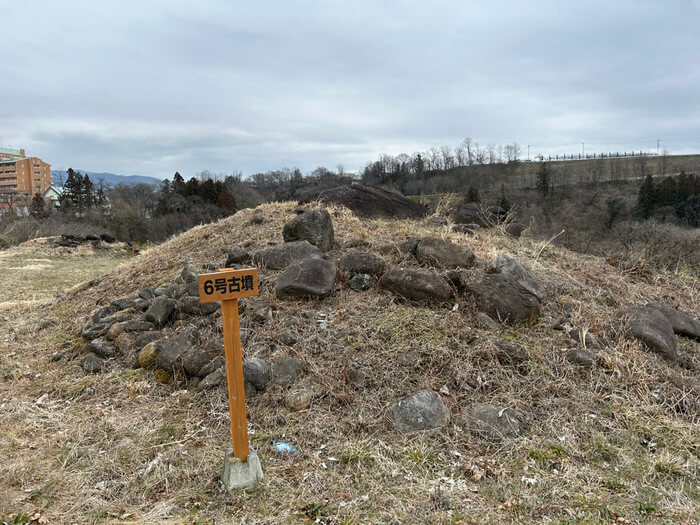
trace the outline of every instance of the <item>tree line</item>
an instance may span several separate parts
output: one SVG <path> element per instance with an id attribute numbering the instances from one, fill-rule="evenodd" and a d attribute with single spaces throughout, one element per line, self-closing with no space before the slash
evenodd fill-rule
<path id="1" fill-rule="evenodd" d="M 687 174 L 683 171 L 676 177 L 666 177 L 656 182 L 650 174 L 646 176 L 639 189 L 637 200 L 637 213 L 643 219 L 647 219 L 653 216 L 666 216 L 674 214 L 680 220 L 694 227 L 700 227 L 700 177 L 693 174 Z"/>

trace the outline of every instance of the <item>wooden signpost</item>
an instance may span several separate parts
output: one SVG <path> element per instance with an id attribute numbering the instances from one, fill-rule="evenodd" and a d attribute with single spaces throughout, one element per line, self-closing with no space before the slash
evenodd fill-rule
<path id="1" fill-rule="evenodd" d="M 258 277 L 256 268 L 242 270 L 222 269 L 215 273 L 201 274 L 198 277 L 200 303 L 221 301 L 226 369 L 228 388 L 233 449 L 225 457 L 222 480 L 228 489 L 254 486 L 263 476 L 259 461 L 255 452 L 250 450 L 247 431 L 247 427 L 242 352 L 238 306 L 238 299 L 258 295 Z"/>

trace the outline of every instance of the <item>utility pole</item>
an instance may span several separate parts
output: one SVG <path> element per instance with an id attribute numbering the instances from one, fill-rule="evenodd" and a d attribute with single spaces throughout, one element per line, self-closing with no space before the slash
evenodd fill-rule
<path id="1" fill-rule="evenodd" d="M 585 144 L 586 143 L 582 142 L 582 155 L 585 159 Z"/>
<path id="2" fill-rule="evenodd" d="M 528 161 L 530 161 L 530 145 L 527 145 L 528 155 Z"/>
<path id="3" fill-rule="evenodd" d="M 660 139 L 657 139 L 656 142 L 656 146 L 657 152 L 656 150 L 657 157 L 659 153 Z"/>

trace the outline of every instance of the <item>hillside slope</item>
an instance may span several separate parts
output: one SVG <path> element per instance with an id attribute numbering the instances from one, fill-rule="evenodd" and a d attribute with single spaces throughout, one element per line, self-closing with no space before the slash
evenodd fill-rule
<path id="1" fill-rule="evenodd" d="M 176 279 L 187 262 L 199 269 L 223 267 L 229 248 L 241 244 L 251 253 L 282 241 L 282 227 L 295 216 L 293 203 L 262 205 L 263 224 L 251 224 L 254 210 L 244 210 L 217 223 L 196 227 L 126 263 L 113 273 L 68 290 L 44 305 L 2 310 L 7 322 L 0 335 L 2 425 L 0 476 L 9 490 L 0 496 L 0 514 L 39 512 L 53 522 L 117 522 L 135 520 L 151 523 L 272 523 L 306 521 L 325 523 L 661 522 L 690 523 L 700 521 L 699 342 L 679 337 L 679 363 L 666 361 L 626 336 L 615 316 L 619 309 L 658 300 L 695 313 L 700 312 L 700 288 L 696 280 L 666 273 L 647 273 L 613 267 L 603 260 L 523 238 L 514 239 L 493 228 L 469 237 L 423 221 L 359 220 L 347 210 L 334 208 L 335 247 L 327 254 L 334 262 L 353 249 L 381 254 L 389 266 L 422 267 L 413 257 L 400 252 L 399 245 L 409 237 L 436 236 L 470 248 L 479 260 L 490 262 L 503 253 L 511 255 L 533 270 L 547 289 L 538 323 L 486 327 L 478 321 L 474 298 L 458 290 L 446 305 L 413 304 L 375 286 L 365 293 L 349 290 L 344 276 L 331 297 L 321 300 L 278 301 L 273 290 L 278 271 L 261 270 L 261 295 L 272 314 L 256 321 L 244 315 L 245 356 L 275 361 L 289 355 L 303 360 L 316 392 L 309 408 L 294 412 L 285 406 L 288 389 L 277 384 L 247 400 L 251 442 L 261 456 L 267 481 L 249 493 L 224 493 L 217 479 L 229 437 L 225 388 L 196 392 L 194 384 L 176 376 L 166 385 L 157 384 L 152 370 L 130 368 L 122 358 L 110 359 L 103 374 L 85 375 L 78 365 L 85 345 L 78 335 L 91 312 L 111 301 Z M 446 427 L 406 435 L 397 429 L 391 417 L 393 404 L 424 389 L 437 392 L 452 414 Z M 524 431 L 520 436 L 500 442 L 486 441 L 471 431 L 465 413 L 480 402 L 507 408 L 522 416 Z M 574 365 L 564 355 L 578 345 L 568 334 L 569 328 L 581 328 L 608 340 L 608 346 L 591 350 L 595 358 L 591 369 Z M 213 338 L 221 331 L 217 312 L 202 320 L 186 321 Z M 285 440 L 298 448 L 295 454 L 279 454 L 272 443 Z M 471 283 L 484 274 L 477 265 L 463 275 Z M 350 368 L 362 370 L 361 378 L 349 377 Z M 65 358 L 54 362 L 51 355 L 59 350 Z"/>

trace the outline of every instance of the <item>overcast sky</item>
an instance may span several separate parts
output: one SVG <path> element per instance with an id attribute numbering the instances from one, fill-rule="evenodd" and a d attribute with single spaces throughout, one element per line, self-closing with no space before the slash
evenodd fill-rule
<path id="1" fill-rule="evenodd" d="M 577 152 L 586 141 L 586 150 L 655 149 L 657 137 L 670 152 L 700 151 L 700 5 L 699 1 L 499 2 L 299 1 L 260 2 L 216 1 L 96 1 L 0 0 L 3 48 L 0 87 L 0 133 L 4 145 L 21 146 L 56 167 L 169 177 L 178 169 L 186 178 L 202 170 L 251 173 L 287 166 L 309 171 L 320 165 L 356 170 L 382 153 L 409 153 L 445 144 L 455 145 L 467 136 L 482 144 L 518 142 L 528 152 Z"/>

